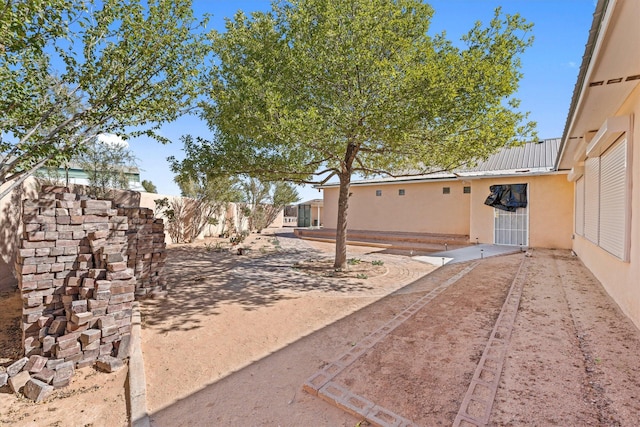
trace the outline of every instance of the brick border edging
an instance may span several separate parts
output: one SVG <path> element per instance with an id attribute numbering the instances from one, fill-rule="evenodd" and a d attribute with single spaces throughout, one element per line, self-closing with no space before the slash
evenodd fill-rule
<path id="1" fill-rule="evenodd" d="M 508 294 L 474 374 L 453 424 L 454 427 L 469 427 L 474 426 L 479 427 L 488 425 L 493 405 L 499 384 L 511 335 L 514 325 L 526 277 L 527 270 L 526 257 L 523 257 Z"/>
<path id="2" fill-rule="evenodd" d="M 382 427 L 391 426 L 416 426 L 413 422 L 380 406 L 352 392 L 332 381 L 334 378 L 400 325 L 449 287 L 474 269 L 481 261 L 476 261 L 413 303 L 390 321 L 366 337 L 336 360 L 325 367 L 307 379 L 303 385 L 303 390 L 336 406 L 357 417 L 361 417 L 373 425 Z"/>
<path id="3" fill-rule="evenodd" d="M 142 324 L 138 301 L 133 304 L 131 340 L 131 350 L 128 369 L 128 383 L 127 392 L 128 406 L 130 413 L 130 420 L 129 425 L 132 427 L 149 427 L 150 425 L 146 401 L 146 377 L 144 367 L 144 361 L 142 353 L 141 338 L 141 332 Z"/>

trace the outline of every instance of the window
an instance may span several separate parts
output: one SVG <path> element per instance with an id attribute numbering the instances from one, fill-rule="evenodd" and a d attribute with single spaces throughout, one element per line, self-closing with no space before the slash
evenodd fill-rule
<path id="1" fill-rule="evenodd" d="M 628 210 L 629 196 L 627 157 L 628 144 L 624 135 L 601 153 L 596 152 L 586 159 L 585 164 L 584 176 L 576 181 L 575 214 L 576 234 L 581 235 L 611 254 L 624 261 L 628 261 L 629 241 L 629 214 Z"/>
<path id="2" fill-rule="evenodd" d="M 450 194 L 450 187 L 443 187 L 443 194 Z"/>
<path id="3" fill-rule="evenodd" d="M 469 186 L 464 186 L 463 189 L 463 193 L 466 194 L 470 194 L 471 192 L 471 187 Z"/>
<path id="4" fill-rule="evenodd" d="M 398 191 L 398 195 L 400 196 L 404 196 L 405 194 L 405 190 L 403 189 L 399 189 Z"/>
<path id="5" fill-rule="evenodd" d="M 376 190 L 376 196 L 382 196 L 382 190 Z"/>

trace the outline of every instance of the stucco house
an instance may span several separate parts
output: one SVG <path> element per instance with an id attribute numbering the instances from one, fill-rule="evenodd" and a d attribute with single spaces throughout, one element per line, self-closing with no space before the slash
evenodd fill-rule
<path id="1" fill-rule="evenodd" d="M 356 181 L 351 184 L 348 215 L 348 230 L 445 234 L 463 236 L 471 242 L 558 248 L 571 248 L 572 226 L 572 186 L 567 179 L 567 171 L 556 172 L 555 167 L 561 139 L 547 139 L 509 148 L 505 148 L 474 167 L 452 172 L 402 178 L 386 178 Z M 511 211 L 501 209 L 485 204 L 493 186 L 513 186 L 519 184 L 524 193 L 527 206 L 517 207 Z M 338 184 L 328 184 L 321 187 L 324 191 L 324 204 L 323 221 L 326 228 L 336 228 L 338 201 Z"/>
<path id="2" fill-rule="evenodd" d="M 574 215 L 572 248 L 628 316 L 640 327 L 640 144 L 640 122 L 637 117 L 640 111 L 640 0 L 599 0 L 596 9 L 561 143 L 561 149 L 556 168 L 561 171 L 570 171 L 568 176 L 573 186 Z"/>
<path id="3" fill-rule="evenodd" d="M 313 199 L 297 204 L 297 227 L 318 227 L 323 225 L 322 221 L 323 217 L 323 199 Z"/>

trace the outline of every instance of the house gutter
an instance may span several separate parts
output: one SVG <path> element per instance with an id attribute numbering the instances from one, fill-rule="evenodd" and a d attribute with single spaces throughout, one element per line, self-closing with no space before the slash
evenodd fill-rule
<path id="1" fill-rule="evenodd" d="M 567 175 L 569 171 L 567 170 L 540 170 L 542 171 L 528 172 L 513 172 L 497 174 L 477 174 L 465 175 L 462 173 L 457 173 L 456 176 L 439 178 L 429 178 L 411 179 L 391 181 L 383 181 L 353 182 L 352 181 L 351 186 L 372 186 L 395 185 L 410 183 L 422 183 L 445 182 L 465 181 L 474 180 L 496 178 L 530 177 L 535 176 L 563 175 Z M 314 187 L 320 189 L 335 188 L 339 187 L 339 183 L 325 185 Z"/>
<path id="2" fill-rule="evenodd" d="M 573 125 L 577 108 L 585 92 L 585 87 L 587 75 L 590 74 L 590 69 L 591 61 L 598 46 L 597 41 L 600 34 L 607 26 L 610 18 L 610 14 L 606 16 L 603 12 L 607 10 L 610 2 L 614 3 L 618 0 L 598 0 L 593 17 L 593 19 L 585 49 L 577 81 L 574 90 L 562 138 L 560 144 L 560 151 L 555 164 L 554 169 L 559 170 L 560 163 L 564 155 L 565 150 L 568 143 L 569 131 Z"/>

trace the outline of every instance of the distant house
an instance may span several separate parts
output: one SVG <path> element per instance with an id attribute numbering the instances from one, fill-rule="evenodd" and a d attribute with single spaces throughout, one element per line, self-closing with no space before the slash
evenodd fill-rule
<path id="1" fill-rule="evenodd" d="M 640 0 L 598 0 L 562 140 L 557 169 L 570 172 L 568 176 L 572 184 L 574 209 L 572 248 L 628 316 L 640 327 L 640 119 Z"/>
<path id="2" fill-rule="evenodd" d="M 319 227 L 323 225 L 322 219 L 323 217 L 323 199 L 314 199 L 297 204 L 297 227 Z"/>
<path id="3" fill-rule="evenodd" d="M 517 147 L 505 148 L 472 168 L 450 172 L 403 178 L 386 178 L 356 181 L 351 184 L 348 215 L 349 230 L 446 234 L 464 236 L 471 242 L 559 248 L 571 248 L 572 208 L 572 185 L 566 180 L 567 172 L 556 172 L 555 165 L 560 145 L 560 139 L 548 139 L 543 141 L 527 143 Z M 324 207 L 323 220 L 325 228 L 336 228 L 339 184 L 328 184 L 320 187 L 324 190 Z M 514 195 L 518 189 L 524 202 L 510 208 L 501 204 L 499 194 L 494 207 L 486 204 L 492 189 L 496 191 L 501 190 L 503 195 Z"/>
<path id="4" fill-rule="evenodd" d="M 57 168 L 44 168 L 39 171 L 38 175 L 47 179 L 51 180 L 60 185 L 89 185 L 89 175 L 79 164 L 72 162 L 65 166 L 61 166 Z M 129 183 L 129 190 L 143 192 L 147 191 L 141 186 L 140 172 L 137 167 L 127 167 L 124 172 L 128 179 Z"/>

